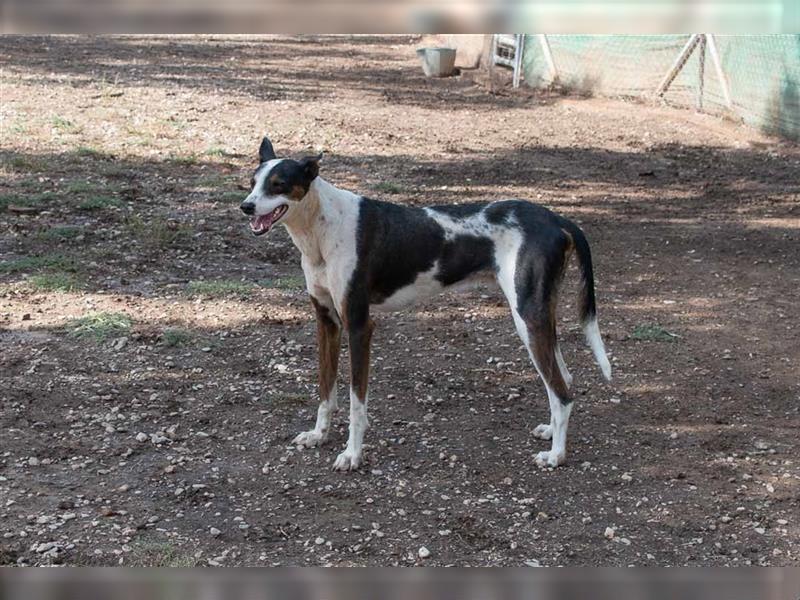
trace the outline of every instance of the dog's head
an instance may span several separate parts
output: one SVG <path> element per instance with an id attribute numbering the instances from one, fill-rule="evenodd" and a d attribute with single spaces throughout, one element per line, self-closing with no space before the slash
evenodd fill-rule
<path id="1" fill-rule="evenodd" d="M 251 183 L 252 190 L 240 207 L 243 212 L 252 217 L 250 224 L 253 234 L 258 236 L 266 233 L 279 221 L 295 210 L 305 197 L 313 181 L 318 175 L 321 155 L 294 160 L 287 158 L 280 159 L 276 157 L 272 144 L 268 138 L 264 136 L 259 149 L 259 165 L 254 174 Z"/>

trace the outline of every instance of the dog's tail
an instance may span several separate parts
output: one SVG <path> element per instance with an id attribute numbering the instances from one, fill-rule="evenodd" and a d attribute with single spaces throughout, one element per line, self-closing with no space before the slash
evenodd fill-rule
<path id="1" fill-rule="evenodd" d="M 611 368 L 600 332 L 598 324 L 594 284 L 593 267 L 589 244 L 582 230 L 575 224 L 565 219 L 565 228 L 571 235 L 575 246 L 577 258 L 580 266 L 582 283 L 579 298 L 579 314 L 586 339 L 606 380 L 611 380 Z"/>

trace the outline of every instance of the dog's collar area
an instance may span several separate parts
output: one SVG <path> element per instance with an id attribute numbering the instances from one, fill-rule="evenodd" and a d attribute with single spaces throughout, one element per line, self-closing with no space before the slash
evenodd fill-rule
<path id="1" fill-rule="evenodd" d="M 282 204 L 269 213 L 254 217 L 250 222 L 251 231 L 252 231 L 254 235 L 262 235 L 268 232 L 272 227 L 276 223 L 281 219 L 288 210 L 288 205 Z"/>

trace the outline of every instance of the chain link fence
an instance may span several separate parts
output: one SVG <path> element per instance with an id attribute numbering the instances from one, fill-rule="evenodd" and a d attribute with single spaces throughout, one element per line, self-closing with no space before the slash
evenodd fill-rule
<path id="1" fill-rule="evenodd" d="M 741 120 L 769 134 L 800 141 L 800 35 L 687 35 L 530 35 L 526 36 L 523 69 L 526 83 L 533 87 L 549 87 L 555 85 L 572 93 L 651 100 L 660 96 L 670 104 Z M 671 72 L 674 76 L 664 90 L 660 89 Z"/>

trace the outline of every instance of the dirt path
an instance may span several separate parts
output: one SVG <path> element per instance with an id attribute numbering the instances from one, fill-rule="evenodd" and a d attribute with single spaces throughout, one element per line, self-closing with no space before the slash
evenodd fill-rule
<path id="1" fill-rule="evenodd" d="M 414 38 L 20 38 L 0 37 L 2 144 L 0 198 L 0 564 L 271 565 L 570 565 L 789 565 L 800 557 L 800 462 L 797 458 L 800 399 L 800 251 L 800 152 L 747 130 L 687 112 L 608 101 L 490 94 L 469 77 L 425 81 L 416 62 Z M 613 360 L 615 382 L 604 385 L 576 326 L 574 269 L 560 311 L 564 356 L 575 377 L 577 404 L 570 427 L 568 465 L 553 471 L 538 470 L 531 459 L 544 445 L 530 434 L 547 415 L 546 395 L 530 367 L 498 291 L 489 287 L 443 297 L 408 313 L 380 317 L 375 342 L 366 466 L 350 476 L 329 471 L 347 434 L 341 415 L 328 447 L 300 452 L 287 443 L 314 420 L 316 368 L 315 331 L 296 252 L 283 230 L 254 240 L 237 211 L 260 138 L 268 131 L 280 154 L 325 150 L 323 175 L 334 183 L 373 196 L 413 205 L 520 197 L 542 203 L 580 222 L 594 246 L 601 325 Z"/>

